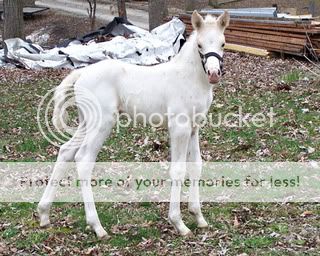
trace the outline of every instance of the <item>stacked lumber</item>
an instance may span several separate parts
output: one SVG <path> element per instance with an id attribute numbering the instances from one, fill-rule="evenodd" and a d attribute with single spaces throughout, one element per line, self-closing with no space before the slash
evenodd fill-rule
<path id="1" fill-rule="evenodd" d="M 237 44 L 252 47 L 264 49 L 268 51 L 300 56 L 308 55 L 314 57 L 320 57 L 320 22 L 317 23 L 310 20 L 305 21 L 299 20 L 277 19 L 242 18 L 236 18 L 232 17 L 230 24 L 225 33 L 227 43 Z M 178 17 L 186 24 L 187 36 L 192 32 L 191 15 L 187 14 L 182 14 Z"/>
<path id="2" fill-rule="evenodd" d="M 245 46 L 237 44 L 228 43 L 225 45 L 225 49 L 230 51 L 239 52 L 247 53 L 252 55 L 261 56 L 265 57 L 269 55 L 269 52 L 266 50 L 259 48 Z"/>

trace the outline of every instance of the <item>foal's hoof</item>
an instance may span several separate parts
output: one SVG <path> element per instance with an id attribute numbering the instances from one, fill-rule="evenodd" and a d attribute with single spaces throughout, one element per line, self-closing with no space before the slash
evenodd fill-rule
<path id="1" fill-rule="evenodd" d="M 208 223 L 204 220 L 202 221 L 200 221 L 197 226 L 197 227 L 201 229 L 205 229 L 209 228 L 209 227 Z"/>
<path id="2" fill-rule="evenodd" d="M 192 231 L 189 230 L 189 231 L 185 233 L 181 233 L 181 237 L 182 236 L 186 238 L 192 238 L 194 236 L 192 232 Z"/>
<path id="3" fill-rule="evenodd" d="M 202 224 L 198 224 L 197 227 L 201 229 L 208 229 L 209 227 L 210 226 L 206 223 L 200 223 Z"/>
<path id="4" fill-rule="evenodd" d="M 191 230 L 185 226 L 186 227 L 181 230 L 179 230 L 180 235 L 187 238 L 193 237 L 193 234 Z"/>
<path id="5" fill-rule="evenodd" d="M 97 238 L 100 240 L 108 240 L 110 237 L 107 232 L 103 229 L 101 230 L 96 231 Z"/>
<path id="6" fill-rule="evenodd" d="M 40 227 L 43 228 L 49 227 L 50 225 L 49 212 L 48 207 L 41 206 L 40 203 L 37 208 L 37 212 L 40 220 Z"/>
<path id="7" fill-rule="evenodd" d="M 39 218 L 40 216 L 40 227 L 43 228 L 48 228 L 50 225 L 50 221 L 48 216 L 44 215 L 40 215 Z"/>
<path id="8" fill-rule="evenodd" d="M 41 220 L 40 225 L 40 227 L 43 228 L 49 228 L 51 225 L 50 221 L 46 221 L 42 222 Z"/>

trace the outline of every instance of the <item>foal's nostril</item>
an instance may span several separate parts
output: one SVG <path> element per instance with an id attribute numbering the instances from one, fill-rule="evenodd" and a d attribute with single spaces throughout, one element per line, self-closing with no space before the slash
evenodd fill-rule
<path id="1" fill-rule="evenodd" d="M 218 73 L 218 75 L 221 76 L 221 70 L 219 68 Z"/>
<path id="2" fill-rule="evenodd" d="M 210 70 L 208 70 L 208 74 L 210 77 L 211 73 Z"/>

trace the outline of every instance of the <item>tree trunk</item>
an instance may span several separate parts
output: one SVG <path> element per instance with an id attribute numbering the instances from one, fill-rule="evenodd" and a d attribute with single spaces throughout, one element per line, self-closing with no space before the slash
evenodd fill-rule
<path id="1" fill-rule="evenodd" d="M 126 8 L 125 0 L 117 0 L 118 11 L 119 17 L 122 17 L 127 19 L 127 15 Z"/>
<path id="2" fill-rule="evenodd" d="M 20 38 L 24 38 L 24 30 L 23 13 L 23 9 L 24 1 L 22 0 L 3 0 L 4 20 L 3 40 L 7 40 L 6 39 L 19 37 Z"/>
<path id="3" fill-rule="evenodd" d="M 87 9 L 89 17 L 90 23 L 90 28 L 92 32 L 95 28 L 96 20 L 96 15 L 97 1 L 95 0 L 87 0 L 88 4 L 89 4 L 89 8 Z"/>
<path id="4" fill-rule="evenodd" d="M 219 1 L 215 1 L 211 0 L 212 1 L 206 0 L 185 0 L 185 7 L 186 11 L 192 11 L 198 9 L 198 10 L 206 7 L 209 3 L 218 5 L 219 3 Z"/>
<path id="5" fill-rule="evenodd" d="M 196 6 L 195 1 L 196 0 L 185 0 L 185 9 L 188 11 L 193 11 L 195 8 L 195 4 Z"/>
<path id="6" fill-rule="evenodd" d="M 168 9 L 167 0 L 149 0 L 149 27 L 150 31 L 163 23 L 163 19 L 168 16 Z"/>
<path id="7" fill-rule="evenodd" d="M 24 6 L 35 6 L 35 0 L 23 0 L 24 4 Z"/>
<path id="8" fill-rule="evenodd" d="M 313 15 L 315 17 L 316 16 L 316 12 L 315 11 L 316 7 L 315 0 L 310 0 L 309 3 L 309 13 Z"/>

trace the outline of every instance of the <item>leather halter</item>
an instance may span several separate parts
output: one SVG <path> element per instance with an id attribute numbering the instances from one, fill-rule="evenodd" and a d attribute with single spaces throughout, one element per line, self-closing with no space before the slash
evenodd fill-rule
<path id="1" fill-rule="evenodd" d="M 223 75 L 226 73 L 223 70 L 223 64 L 224 60 L 223 59 L 218 53 L 214 52 L 209 52 L 205 54 L 203 54 L 199 51 L 200 56 L 201 60 L 205 73 L 206 73 L 206 71 L 205 66 L 209 57 L 214 57 L 218 59 L 219 60 L 221 75 Z"/>

